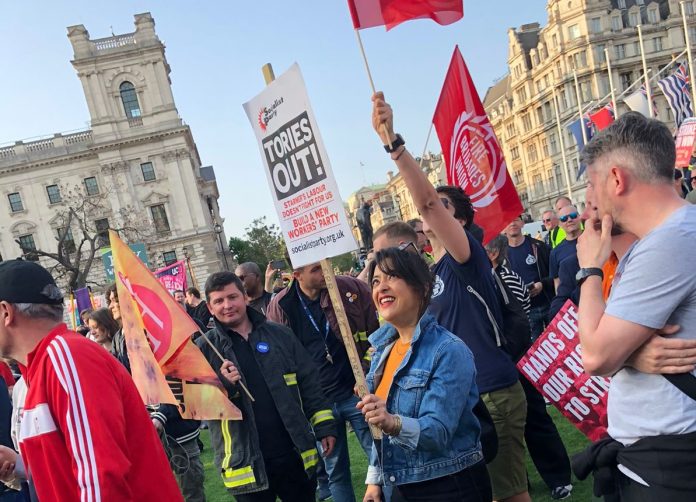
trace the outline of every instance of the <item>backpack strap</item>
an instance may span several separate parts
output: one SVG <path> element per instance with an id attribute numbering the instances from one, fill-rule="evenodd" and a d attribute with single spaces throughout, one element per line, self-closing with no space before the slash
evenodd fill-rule
<path id="1" fill-rule="evenodd" d="M 690 398 L 696 401 L 696 376 L 690 373 L 683 373 L 681 374 L 662 374 L 666 379 Z"/>

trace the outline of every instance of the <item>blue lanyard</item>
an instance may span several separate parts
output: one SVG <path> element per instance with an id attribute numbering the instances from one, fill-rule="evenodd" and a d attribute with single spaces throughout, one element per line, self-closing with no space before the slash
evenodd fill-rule
<path id="1" fill-rule="evenodd" d="M 328 319 L 326 319 L 325 330 L 324 334 L 321 331 L 317 323 L 307 305 L 302 296 L 299 286 L 296 285 L 299 299 L 304 310 L 306 315 L 313 326 L 318 333 L 323 336 L 325 343 L 327 340 L 330 329 L 330 325 Z"/>

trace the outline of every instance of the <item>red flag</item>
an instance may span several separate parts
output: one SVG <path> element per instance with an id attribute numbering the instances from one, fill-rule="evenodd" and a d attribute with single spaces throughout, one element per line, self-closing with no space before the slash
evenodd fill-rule
<path id="1" fill-rule="evenodd" d="M 592 123 L 596 131 L 597 132 L 602 130 L 608 127 L 614 120 L 614 115 L 611 109 L 611 105 L 604 107 L 597 112 L 589 116 Z"/>
<path id="2" fill-rule="evenodd" d="M 355 29 L 361 29 L 384 25 L 388 31 L 403 22 L 414 19 L 429 18 L 441 25 L 446 25 L 454 23 L 463 17 L 463 0 L 348 0 L 349 7 Z"/>
<path id="3" fill-rule="evenodd" d="M 439 138 L 447 168 L 448 184 L 462 187 L 470 197 L 476 213 L 475 222 L 484 229 L 484 244 L 500 233 L 511 220 L 523 213 L 523 208 L 512 180 L 508 174 L 506 164 L 499 144 L 459 50 L 456 46 L 434 115 L 433 122 Z"/>

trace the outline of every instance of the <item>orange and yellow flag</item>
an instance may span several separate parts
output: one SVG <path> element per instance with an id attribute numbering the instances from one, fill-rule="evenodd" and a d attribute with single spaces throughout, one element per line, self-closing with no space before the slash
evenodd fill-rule
<path id="1" fill-rule="evenodd" d="M 230 402 L 216 374 L 199 349 L 192 343 L 192 335 L 199 331 L 198 326 L 114 231 L 109 231 L 113 256 L 114 270 L 125 338 L 134 382 L 146 404 L 170 403 L 178 405 L 183 418 L 190 419 L 217 420 L 221 419 L 238 420 L 242 418 L 240 410 Z M 167 381 L 176 389 L 176 397 Z"/>

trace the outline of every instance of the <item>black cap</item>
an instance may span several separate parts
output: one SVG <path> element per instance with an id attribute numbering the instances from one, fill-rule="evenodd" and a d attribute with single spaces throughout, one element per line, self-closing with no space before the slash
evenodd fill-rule
<path id="1" fill-rule="evenodd" d="M 12 303 L 27 303 L 59 305 L 63 303 L 63 296 L 50 273 L 41 266 L 31 261 L 19 260 L 0 261 L 0 301 L 6 301 Z"/>

